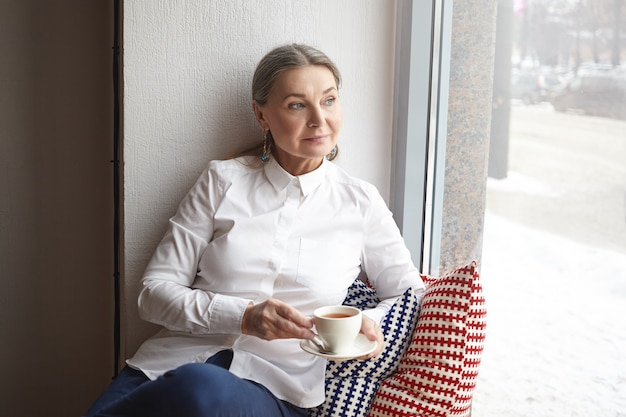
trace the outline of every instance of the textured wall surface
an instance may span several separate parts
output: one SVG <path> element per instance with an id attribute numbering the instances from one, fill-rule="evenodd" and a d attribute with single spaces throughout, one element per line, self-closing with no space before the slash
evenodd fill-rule
<path id="1" fill-rule="evenodd" d="M 482 246 L 487 168 L 491 115 L 496 4 L 496 0 L 468 0 L 454 2 L 453 15 L 448 122 L 443 218 L 440 263 L 440 272 L 443 273 L 474 260 L 480 265 Z"/>
<path id="2" fill-rule="evenodd" d="M 374 183 L 386 199 L 389 194 L 395 3 L 375 0 L 311 0 L 307 1 L 269 0 L 258 2 L 238 0 L 145 0 L 126 2 L 124 14 L 124 255 L 125 355 L 132 355 L 140 343 L 156 329 L 138 319 L 136 311 L 137 285 L 144 268 L 178 203 L 209 159 L 222 157 L 262 138 L 251 113 L 250 80 L 257 61 L 274 45 L 293 42 L 304 42 L 323 49 L 338 65 L 344 78 L 341 93 L 344 117 L 338 164 L 353 174 Z"/>

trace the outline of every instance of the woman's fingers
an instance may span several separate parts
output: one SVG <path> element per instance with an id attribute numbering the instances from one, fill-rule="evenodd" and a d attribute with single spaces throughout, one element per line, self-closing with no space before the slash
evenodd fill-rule
<path id="1" fill-rule="evenodd" d="M 245 311 L 242 323 L 242 333 L 258 337 L 267 340 L 294 338 L 301 339 L 312 339 L 315 335 L 312 330 L 313 324 L 312 319 L 304 315 L 296 309 L 289 305 L 276 299 L 271 299 L 258 304 L 250 304 Z M 384 336 L 381 329 L 375 321 L 362 314 L 361 332 L 370 340 L 378 342 L 375 350 L 369 354 L 358 359 L 369 359 L 378 356 L 384 348 Z"/>
<path id="2" fill-rule="evenodd" d="M 312 320 L 301 313 L 296 309 L 281 301 L 274 299 L 270 299 L 262 303 L 249 305 L 244 314 L 242 322 L 242 333 L 252 335 L 268 340 L 291 338 L 312 338 L 314 335 L 311 329 L 313 325 Z"/>
<path id="3" fill-rule="evenodd" d="M 376 322 L 365 315 L 362 315 L 363 319 L 362 324 L 361 331 L 369 340 L 376 341 L 377 345 L 375 350 L 369 354 L 361 357 L 358 359 L 368 359 L 373 358 L 377 356 L 381 353 L 384 348 L 384 337 L 383 333 L 381 329 Z"/>

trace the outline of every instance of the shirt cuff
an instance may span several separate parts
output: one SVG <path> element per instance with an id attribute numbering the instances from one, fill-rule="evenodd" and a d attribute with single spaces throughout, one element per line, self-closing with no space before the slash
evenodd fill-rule
<path id="1" fill-rule="evenodd" d="M 241 325 L 244 313 L 247 307 L 252 301 L 247 299 L 219 294 L 215 294 L 209 306 L 209 332 L 213 334 L 241 334 Z"/>

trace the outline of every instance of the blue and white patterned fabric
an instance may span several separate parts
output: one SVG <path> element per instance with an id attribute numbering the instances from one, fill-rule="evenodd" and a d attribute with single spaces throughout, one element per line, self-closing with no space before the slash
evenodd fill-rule
<path id="1" fill-rule="evenodd" d="M 364 417 L 381 382 L 386 378 L 393 374 L 411 342 L 419 313 L 419 303 L 412 290 L 407 290 L 396 302 L 383 319 L 381 323 L 381 328 L 385 336 L 386 345 L 383 351 L 377 358 L 364 361 L 353 360 L 341 361 L 328 360 L 326 374 L 326 401 L 320 406 L 310 410 L 309 417 Z M 349 290 L 344 304 L 353 306 L 363 309 L 375 307 L 380 301 L 374 290 L 360 280 L 356 280 Z"/>

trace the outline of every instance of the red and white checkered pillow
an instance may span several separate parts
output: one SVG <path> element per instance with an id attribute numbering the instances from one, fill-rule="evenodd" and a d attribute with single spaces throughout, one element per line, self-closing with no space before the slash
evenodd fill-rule
<path id="1" fill-rule="evenodd" d="M 475 261 L 440 278 L 422 275 L 426 288 L 417 325 L 412 342 L 394 374 L 382 382 L 371 404 L 367 417 L 411 416 L 428 417 L 469 416 L 472 395 L 474 390 L 484 343 L 486 320 L 485 302 Z"/>

